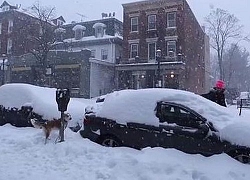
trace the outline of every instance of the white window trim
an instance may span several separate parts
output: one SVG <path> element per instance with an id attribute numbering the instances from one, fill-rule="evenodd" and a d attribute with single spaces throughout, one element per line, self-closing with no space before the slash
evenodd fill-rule
<path id="1" fill-rule="evenodd" d="M 8 33 L 11 33 L 13 30 L 13 20 L 9 20 L 8 23 Z"/>
<path id="2" fill-rule="evenodd" d="M 130 32 L 138 32 L 139 30 L 139 18 L 137 17 L 131 17 L 130 20 Z M 135 31 L 132 30 L 132 26 L 133 28 L 132 23 L 132 19 L 137 19 L 137 30 Z"/>
<path id="3" fill-rule="evenodd" d="M 147 26 L 148 24 L 147 30 L 149 31 L 158 29 L 156 28 L 157 26 L 156 22 L 157 24 L 157 18 L 156 14 L 151 14 L 146 17 L 148 17 L 147 20 Z M 155 27 L 152 29 L 149 28 L 149 18 L 150 16 L 154 16 L 155 18 Z"/>
<path id="4" fill-rule="evenodd" d="M 141 14 L 139 13 L 133 13 L 129 14 L 129 16 L 130 18 L 135 17 L 137 17 Z"/>
<path id="5" fill-rule="evenodd" d="M 178 37 L 179 36 L 166 36 L 164 37 L 165 41 L 177 41 Z"/>
<path id="6" fill-rule="evenodd" d="M 2 23 L 0 23 L 0 34 L 2 34 Z"/>
<path id="7" fill-rule="evenodd" d="M 7 54 L 11 54 L 12 52 L 11 53 L 12 46 L 13 44 L 12 39 L 8 39 L 7 44 Z"/>
<path id="8" fill-rule="evenodd" d="M 167 12 L 167 18 L 166 16 L 167 20 L 166 18 L 167 24 L 167 28 L 176 28 L 176 12 L 175 11 L 173 12 Z M 169 26 L 169 22 L 168 15 L 170 14 L 174 14 L 175 16 L 175 26 Z"/>
<path id="9" fill-rule="evenodd" d="M 135 39 L 131 40 L 128 40 L 128 43 L 131 44 L 139 44 L 139 39 Z"/>
<path id="10" fill-rule="evenodd" d="M 130 45 L 130 55 L 129 59 L 135 59 L 135 57 L 132 57 L 132 51 L 133 53 L 132 48 L 133 47 L 131 46 L 136 45 L 136 50 L 137 48 L 136 53 L 137 51 L 137 57 L 139 53 L 138 50 L 139 52 L 139 44 L 135 43 L 131 44 Z"/>
<path id="11" fill-rule="evenodd" d="M 105 61 L 108 60 L 108 49 L 101 49 L 101 60 Z M 107 57 L 105 60 L 103 57 L 105 54 Z"/>
<path id="12" fill-rule="evenodd" d="M 155 60 L 156 58 L 156 42 L 152 42 L 148 43 L 148 60 Z M 151 44 L 155 44 L 155 53 L 154 58 L 150 59 L 150 52 L 149 48 L 150 46 L 149 45 Z"/>
<path id="13" fill-rule="evenodd" d="M 7 5 L 2 7 L 2 12 L 9 11 L 10 10 L 10 6 Z"/>
<path id="14" fill-rule="evenodd" d="M 167 57 L 176 57 L 176 43 L 178 43 L 174 40 L 170 40 L 166 42 L 167 50 L 167 54 L 166 52 Z M 170 42 L 175 42 L 175 51 L 173 56 L 169 56 L 169 51 L 168 46 Z"/>
<path id="15" fill-rule="evenodd" d="M 63 25 L 64 22 L 63 21 L 58 19 L 57 22 L 58 27 L 59 26 Z"/>
<path id="16" fill-rule="evenodd" d="M 154 38 L 146 38 L 146 42 L 149 43 L 156 43 L 158 41 L 158 37 Z"/>
<path id="17" fill-rule="evenodd" d="M 91 51 L 91 58 L 96 58 L 96 51 L 97 50 L 93 49 Z"/>

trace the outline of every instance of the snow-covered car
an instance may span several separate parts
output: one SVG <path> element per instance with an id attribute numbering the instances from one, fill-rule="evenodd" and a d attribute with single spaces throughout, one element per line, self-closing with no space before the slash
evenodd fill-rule
<path id="1" fill-rule="evenodd" d="M 54 118 L 60 118 L 60 111 L 58 111 L 58 105 L 56 101 L 56 88 L 41 87 L 28 84 L 20 83 L 11 83 L 0 86 L 0 125 L 7 123 L 20 127 L 27 126 L 31 126 L 30 120 L 26 117 L 32 117 L 29 116 L 30 110 L 33 112 L 30 114 L 38 119 L 50 120 Z M 71 114 L 72 118 L 68 125 L 73 131 L 77 131 L 82 124 L 82 116 L 84 112 L 85 107 L 95 102 L 92 100 L 80 98 L 71 98 L 66 112 Z"/>
<path id="2" fill-rule="evenodd" d="M 250 127 L 250 122 L 243 119 L 229 109 L 221 106 L 204 98 L 199 95 L 187 91 L 168 89 L 142 89 L 140 90 L 127 90 L 117 91 L 106 96 L 105 100 L 99 108 L 93 108 L 94 111 L 85 115 L 84 122 L 84 129 L 80 131 L 81 136 L 105 146 L 125 146 L 140 149 L 146 147 L 155 147 L 174 148 L 190 154 L 200 154 L 207 156 L 216 154 L 225 153 L 243 163 L 250 163 L 250 139 L 244 137 L 250 137 L 249 129 Z"/>

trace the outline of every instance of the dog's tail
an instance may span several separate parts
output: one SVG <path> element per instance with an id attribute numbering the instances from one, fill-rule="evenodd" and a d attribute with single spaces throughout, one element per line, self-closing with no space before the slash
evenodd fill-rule
<path id="1" fill-rule="evenodd" d="M 35 128 L 42 129 L 42 124 L 37 120 L 39 119 L 33 118 L 31 119 L 31 123 Z"/>

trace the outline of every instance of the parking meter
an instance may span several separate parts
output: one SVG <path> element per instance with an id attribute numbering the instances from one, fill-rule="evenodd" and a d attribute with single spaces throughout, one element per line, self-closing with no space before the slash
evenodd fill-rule
<path id="1" fill-rule="evenodd" d="M 70 99 L 70 93 L 69 89 L 57 89 L 56 94 L 56 101 L 58 105 L 58 111 L 65 112 L 63 111 L 67 111 L 67 107 Z"/>
<path id="2" fill-rule="evenodd" d="M 64 132 L 65 126 L 64 115 L 64 111 L 67 111 L 67 107 L 70 99 L 70 93 L 69 89 L 57 89 L 56 94 L 56 101 L 58 105 L 58 111 L 61 111 L 61 127 L 59 133 L 60 138 L 60 142 L 63 142 L 64 140 Z"/>

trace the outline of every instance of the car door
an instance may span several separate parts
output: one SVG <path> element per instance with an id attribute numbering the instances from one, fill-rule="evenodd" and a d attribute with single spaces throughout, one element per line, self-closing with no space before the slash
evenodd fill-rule
<path id="1" fill-rule="evenodd" d="M 200 117 L 195 113 L 186 108 L 174 103 L 161 103 L 160 108 L 158 107 L 161 111 L 159 116 L 161 127 L 167 131 L 171 132 L 171 142 L 172 147 L 187 153 L 196 153 L 209 154 L 215 151 L 220 151 L 221 147 L 221 144 L 219 140 L 215 138 L 211 138 L 207 135 L 210 130 L 208 125 L 207 127 L 206 121 Z M 165 146 L 163 140 L 162 144 Z"/>
<path id="2" fill-rule="evenodd" d="M 149 125 L 137 123 L 127 123 L 126 136 L 130 138 L 127 138 L 127 142 L 132 144 L 133 147 L 141 148 L 148 147 L 157 147 L 161 146 L 162 131 L 162 127 Z M 167 141 L 166 138 L 165 141 Z M 163 132 L 166 133 L 168 132 Z"/>

